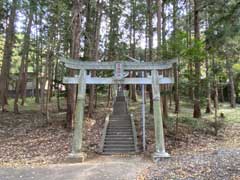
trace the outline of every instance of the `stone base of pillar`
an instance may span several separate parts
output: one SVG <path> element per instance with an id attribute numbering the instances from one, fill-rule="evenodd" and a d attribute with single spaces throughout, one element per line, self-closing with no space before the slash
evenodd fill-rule
<path id="1" fill-rule="evenodd" d="M 169 158 L 170 158 L 170 155 L 166 152 L 155 152 L 152 156 L 153 161 L 156 163 L 164 159 Z"/>
<path id="2" fill-rule="evenodd" d="M 69 163 L 81 163 L 85 161 L 87 157 L 87 154 L 82 152 L 80 153 L 71 153 L 67 156 L 66 161 Z"/>

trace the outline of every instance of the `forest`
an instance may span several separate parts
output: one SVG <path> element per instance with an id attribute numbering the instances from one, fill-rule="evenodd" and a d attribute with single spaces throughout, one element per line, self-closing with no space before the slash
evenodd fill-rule
<path id="1" fill-rule="evenodd" d="M 69 0 L 0 0 L 0 102 L 1 106 L 0 119 L 0 178 L 7 179 L 16 179 L 23 171 L 16 172 L 14 177 L 3 169 L 8 168 L 48 165 L 62 163 L 71 151 L 75 127 L 78 116 L 78 94 L 80 88 L 75 85 L 66 85 L 63 80 L 67 76 L 75 77 L 79 71 L 68 68 L 62 63 L 61 58 L 71 59 L 77 62 L 129 62 L 136 61 L 140 63 L 166 63 L 173 59 L 178 60 L 170 73 L 174 82 L 167 87 L 160 87 L 160 112 L 166 149 L 172 157 L 166 161 L 166 166 L 160 163 L 156 165 L 152 164 L 151 157 L 158 143 L 154 140 L 157 135 L 154 105 L 156 101 L 153 97 L 151 85 L 132 84 L 123 86 L 123 93 L 118 91 L 119 98 L 114 96 L 114 85 L 103 84 L 99 85 L 87 84 L 86 89 L 85 106 L 82 110 L 85 115 L 81 135 L 83 143 L 81 151 L 86 152 L 91 159 L 96 159 L 97 171 L 100 180 L 101 161 L 106 161 L 111 168 L 111 161 L 122 162 L 121 157 L 116 157 L 104 159 L 98 152 L 99 147 L 105 146 L 110 126 L 106 125 L 107 114 L 110 114 L 110 125 L 115 119 L 114 113 L 120 110 L 123 117 L 122 104 L 128 108 L 126 114 L 131 113 L 131 117 L 126 115 L 124 120 L 119 124 L 130 122 L 135 146 L 138 150 L 135 160 L 131 155 L 123 153 L 127 157 L 122 166 L 117 167 L 123 170 L 123 174 L 128 171 L 128 166 L 133 163 L 132 174 L 125 177 L 114 169 L 109 168 L 104 173 L 111 179 L 170 179 L 240 179 L 240 138 L 240 17 L 240 0 Z M 93 69 L 86 72 L 94 77 L 113 77 L 112 71 L 97 71 Z M 121 140 L 120 144 L 112 145 L 113 149 L 122 147 L 131 148 L 125 138 Z M 140 78 L 140 71 L 128 71 L 129 78 Z M 146 109 L 146 124 L 143 125 L 143 108 Z M 83 171 L 80 179 L 87 179 L 87 175 Z M 50 172 L 44 176 L 54 179 Z M 37 179 L 41 178 L 41 170 L 39 176 L 31 175 Z M 70 175 L 70 179 L 79 179 Z M 64 173 L 61 178 L 66 179 Z M 65 167 L 70 171 L 71 167 Z"/>

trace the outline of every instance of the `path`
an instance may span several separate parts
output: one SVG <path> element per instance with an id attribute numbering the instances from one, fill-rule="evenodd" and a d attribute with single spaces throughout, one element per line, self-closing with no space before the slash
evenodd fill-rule
<path id="1" fill-rule="evenodd" d="M 54 180 L 132 180 L 136 179 L 137 174 L 147 167 L 152 164 L 150 160 L 146 160 L 141 156 L 130 156 L 126 157 L 110 156 L 99 156 L 98 158 L 86 162 L 81 164 L 73 164 L 75 165 L 70 164 L 52 165 L 46 167 L 28 168 L 0 168 L 0 179 L 3 180 L 33 180 L 31 179 L 38 180 L 47 180 L 45 179 Z"/>
<path id="2" fill-rule="evenodd" d="M 126 99 L 124 95 L 123 91 L 118 91 L 116 98 L 113 105 L 113 111 L 109 119 L 109 121 L 108 126 L 106 130 L 106 134 L 104 142 L 103 154 L 119 154 L 133 153 L 137 151 L 136 144 L 137 142 L 136 135 L 134 139 L 134 133 L 132 132 L 136 132 L 135 127 L 131 119 L 130 115 L 128 111 Z"/>

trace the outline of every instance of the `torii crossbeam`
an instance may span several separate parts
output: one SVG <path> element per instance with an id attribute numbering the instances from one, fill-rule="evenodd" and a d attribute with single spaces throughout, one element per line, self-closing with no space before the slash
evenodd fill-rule
<path id="1" fill-rule="evenodd" d="M 86 88 L 86 84 L 113 84 L 116 92 L 116 85 L 123 84 L 147 84 L 152 85 L 153 102 L 154 114 L 155 138 L 156 146 L 155 152 L 153 155 L 153 160 L 157 161 L 162 158 L 170 156 L 165 150 L 164 136 L 160 102 L 160 90 L 159 86 L 162 84 L 173 84 L 174 80 L 169 77 L 163 77 L 163 75 L 159 75 L 159 70 L 165 70 L 173 68 L 173 64 L 177 63 L 177 59 L 156 63 L 150 62 L 131 62 L 127 61 L 105 62 L 101 62 L 87 61 L 85 62 L 71 59 L 61 58 L 61 62 L 63 62 L 66 67 L 71 69 L 80 70 L 79 75 L 75 77 L 65 77 L 63 81 L 66 84 L 77 84 L 79 87 L 77 98 L 77 105 L 75 115 L 75 122 L 73 139 L 72 150 L 70 157 L 76 161 L 83 161 L 85 157 L 85 154 L 82 150 L 83 125 L 84 113 L 85 98 Z M 91 75 L 87 75 L 87 70 L 114 70 L 114 76 L 105 78 L 101 77 L 91 77 Z M 124 78 L 124 71 L 147 71 L 151 72 L 151 76 L 146 77 L 132 78 Z"/>

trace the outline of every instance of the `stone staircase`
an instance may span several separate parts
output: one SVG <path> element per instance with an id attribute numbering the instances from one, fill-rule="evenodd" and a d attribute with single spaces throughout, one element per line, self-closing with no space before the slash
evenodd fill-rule
<path id="1" fill-rule="evenodd" d="M 110 116 L 108 125 L 106 131 L 103 148 L 103 154 L 116 154 L 131 153 L 135 153 L 137 149 L 136 148 L 136 136 L 134 137 L 135 126 L 132 126 L 132 123 L 130 114 L 128 113 L 127 104 L 124 94 L 120 91 L 118 93 L 113 105 L 113 112 Z"/>

